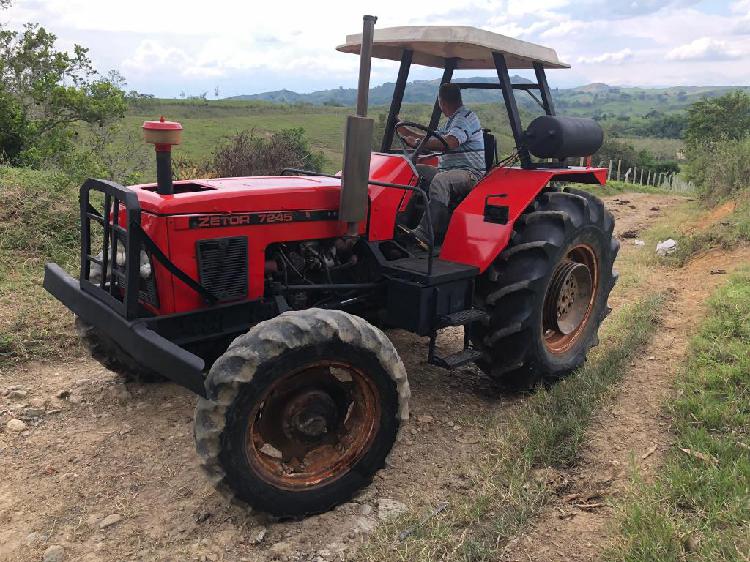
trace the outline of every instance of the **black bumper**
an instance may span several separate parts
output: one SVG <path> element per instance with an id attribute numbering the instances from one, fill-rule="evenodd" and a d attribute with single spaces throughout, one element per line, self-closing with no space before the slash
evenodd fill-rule
<path id="1" fill-rule="evenodd" d="M 81 290 L 80 283 L 56 264 L 50 263 L 45 266 L 43 287 L 85 322 L 93 326 L 113 340 L 139 363 L 202 396 L 206 396 L 203 371 L 204 360 L 189 352 L 150 329 L 146 319 L 127 320 L 97 298 Z"/>

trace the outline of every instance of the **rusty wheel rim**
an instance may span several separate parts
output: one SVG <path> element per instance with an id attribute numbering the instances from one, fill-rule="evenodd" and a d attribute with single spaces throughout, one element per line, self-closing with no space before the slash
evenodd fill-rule
<path id="1" fill-rule="evenodd" d="M 284 375 L 275 380 L 251 413 L 246 440 L 246 452 L 249 463 L 263 479 L 276 486 L 292 490 L 314 487 L 334 480 L 347 473 L 354 464 L 361 459 L 370 447 L 379 427 L 380 407 L 374 382 L 363 371 L 344 361 L 319 361 Z"/>
<path id="2" fill-rule="evenodd" d="M 548 285 L 544 300 L 542 329 L 545 346 L 552 354 L 564 354 L 576 343 L 588 324 L 594 304 L 595 297 L 598 292 L 599 279 L 596 254 L 590 246 L 583 244 L 570 249 L 555 269 Z"/>

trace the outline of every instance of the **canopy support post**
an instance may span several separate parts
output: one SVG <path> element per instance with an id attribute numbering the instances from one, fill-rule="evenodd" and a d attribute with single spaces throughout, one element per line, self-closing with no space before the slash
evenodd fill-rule
<path id="1" fill-rule="evenodd" d="M 451 82 L 452 76 L 457 64 L 457 58 L 449 58 L 445 60 L 444 72 L 440 84 L 448 83 Z M 438 125 L 441 113 L 441 108 L 440 110 L 438 99 L 436 99 L 429 125 L 429 129 L 436 130 Z"/>
<path id="2" fill-rule="evenodd" d="M 501 53 L 493 52 L 493 57 L 509 120 L 516 147 L 521 163 L 521 167 L 525 169 L 532 168 L 531 158 L 527 148 L 524 146 L 523 137 L 523 131 L 519 113 L 515 98 L 514 92 L 510 78 L 505 56 Z"/>
<path id="3" fill-rule="evenodd" d="M 412 60 L 413 50 L 405 49 L 402 53 L 401 61 L 396 82 L 383 137 L 381 144 L 381 152 L 386 153 L 390 151 L 393 140 L 395 124 L 402 105 L 403 98 Z"/>
<path id="4" fill-rule="evenodd" d="M 535 61 L 533 65 L 542 101 L 543 108 L 548 116 L 555 116 L 555 110 L 547 80 L 545 71 L 542 63 Z"/>

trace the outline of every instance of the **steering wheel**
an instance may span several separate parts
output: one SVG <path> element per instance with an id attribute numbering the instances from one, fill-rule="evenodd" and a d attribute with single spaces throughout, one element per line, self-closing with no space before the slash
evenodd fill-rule
<path id="1" fill-rule="evenodd" d="M 437 139 L 444 147 L 444 152 L 450 151 L 450 148 L 445 138 L 436 131 L 418 123 L 407 121 L 400 121 L 395 124 L 394 129 L 404 152 L 405 156 L 409 157 L 412 163 L 416 165 L 419 156 L 427 141 L 431 137 Z M 414 147 L 408 144 L 403 136 L 397 130 L 402 127 L 417 129 L 425 133 L 420 142 Z M 408 151 L 410 147 L 413 151 L 410 156 Z"/>

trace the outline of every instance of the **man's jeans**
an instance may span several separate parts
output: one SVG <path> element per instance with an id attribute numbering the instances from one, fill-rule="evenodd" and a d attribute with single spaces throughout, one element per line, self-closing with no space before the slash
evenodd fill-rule
<path id="1" fill-rule="evenodd" d="M 450 204 L 460 202 L 473 188 L 479 180 L 479 175 L 468 170 L 460 169 L 441 171 L 434 167 L 425 165 L 418 165 L 417 169 L 421 176 L 430 182 L 428 191 L 429 203 L 427 210 L 423 216 L 418 227 L 414 230 L 414 234 L 424 241 L 428 240 L 427 212 L 429 212 L 432 220 L 435 244 L 441 244 L 445 235 L 450 219 Z"/>

